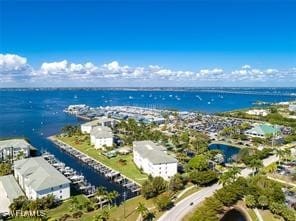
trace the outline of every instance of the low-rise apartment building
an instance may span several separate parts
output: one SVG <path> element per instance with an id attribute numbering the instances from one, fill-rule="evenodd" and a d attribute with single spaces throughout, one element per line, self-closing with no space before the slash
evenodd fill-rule
<path id="1" fill-rule="evenodd" d="M 70 198 L 70 182 L 68 179 L 41 157 L 34 157 L 31 158 L 20 160 L 14 162 L 14 175 L 20 186 L 23 190 L 26 195 L 29 199 L 35 199 L 44 197 L 52 194 L 56 199 L 63 200 Z"/>
<path id="2" fill-rule="evenodd" d="M 171 156 L 166 153 L 166 148 L 160 145 L 158 145 L 151 141 L 134 141 L 133 144 L 133 159 L 137 167 L 141 168 L 145 173 L 149 174 L 154 177 L 158 176 L 162 177 L 166 180 L 168 180 L 177 173 L 177 166 L 178 162 L 175 158 Z"/>

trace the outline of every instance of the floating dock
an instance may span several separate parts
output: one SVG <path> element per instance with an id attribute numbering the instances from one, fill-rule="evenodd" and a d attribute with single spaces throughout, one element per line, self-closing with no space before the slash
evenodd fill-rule
<path id="1" fill-rule="evenodd" d="M 47 152 L 43 152 L 45 153 L 42 153 L 42 157 L 50 164 L 54 167 L 60 172 L 67 178 L 71 181 L 72 186 L 78 191 L 85 195 L 87 197 L 94 195 L 96 191 L 96 187 L 90 184 L 85 178 L 82 174 L 78 174 L 78 172 L 71 168 L 67 166 L 63 163 L 56 159 L 54 155 Z"/>
<path id="2" fill-rule="evenodd" d="M 71 146 L 53 137 L 48 138 L 64 151 L 69 154 L 76 158 L 87 165 L 93 169 L 97 172 L 101 174 L 112 182 L 113 182 L 119 185 L 123 188 L 132 193 L 137 195 L 140 194 L 141 188 L 140 184 L 139 184 L 118 172 L 94 159 L 83 153 Z"/>

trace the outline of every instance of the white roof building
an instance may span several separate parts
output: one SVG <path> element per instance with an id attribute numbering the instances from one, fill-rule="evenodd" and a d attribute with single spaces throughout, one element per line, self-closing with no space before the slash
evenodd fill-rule
<path id="1" fill-rule="evenodd" d="M 134 141 L 133 144 L 133 159 L 137 167 L 141 168 L 144 172 L 153 176 L 154 177 L 158 176 L 162 177 L 167 180 L 169 179 L 177 173 L 177 166 L 178 162 L 175 158 L 171 156 L 166 153 L 166 149 L 162 146 L 158 145 L 151 141 Z"/>
<path id="2" fill-rule="evenodd" d="M 288 111 L 295 112 L 296 112 L 296 104 L 290 104 L 288 108 L 290 110 Z"/>
<path id="3" fill-rule="evenodd" d="M 113 127 L 115 123 L 115 120 L 110 118 L 104 117 L 100 117 L 102 118 L 99 118 L 95 120 L 82 124 L 81 125 L 81 132 L 84 133 L 90 134 L 92 128 L 98 126 L 100 126 Z"/>
<path id="4" fill-rule="evenodd" d="M 93 127 L 90 132 L 90 138 L 91 144 L 95 146 L 96 149 L 101 149 L 105 147 L 112 147 L 113 145 L 113 134 L 111 128 L 103 126 L 95 126 L 97 127 Z"/>
<path id="5" fill-rule="evenodd" d="M 30 155 L 30 149 L 34 148 L 24 139 L 8 139 L 6 140 L 0 140 L 0 162 L 10 157 L 14 159 L 26 157 L 29 157 Z"/>
<path id="6" fill-rule="evenodd" d="M 13 201 L 14 199 L 19 197 L 20 196 L 24 196 L 24 194 L 13 176 L 14 175 L 9 175 L 5 176 L 0 176 L 0 217 L 2 213 L 3 214 L 8 214 L 9 212 L 9 206 Z"/>
<path id="7" fill-rule="evenodd" d="M 41 198 L 51 194 L 55 196 L 55 198 L 62 200 L 68 199 L 70 196 L 70 182 L 68 179 L 41 157 L 34 157 L 31 158 L 20 160 L 14 162 L 14 174 L 16 179 L 28 198 L 33 199 Z"/>
<path id="8" fill-rule="evenodd" d="M 267 116 L 269 113 L 269 111 L 264 109 L 251 109 L 253 110 L 249 110 L 245 113 L 252 115 L 261 116 Z"/>

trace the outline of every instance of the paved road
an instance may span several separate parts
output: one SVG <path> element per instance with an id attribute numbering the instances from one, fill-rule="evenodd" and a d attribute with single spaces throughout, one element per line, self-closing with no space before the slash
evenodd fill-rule
<path id="1" fill-rule="evenodd" d="M 215 191 L 223 187 L 221 186 L 223 185 L 215 184 L 211 185 L 213 186 L 206 187 L 195 193 L 187 197 L 178 203 L 171 209 L 162 215 L 158 220 L 159 221 L 181 221 L 185 215 L 191 212 L 194 208 L 194 206 L 200 203 L 207 197 L 209 197 L 213 195 Z M 274 155 L 271 156 L 263 160 L 263 166 L 267 166 L 274 162 L 278 161 L 278 157 Z M 241 176 L 246 177 L 252 173 L 252 169 L 248 168 L 241 170 Z M 190 205 L 193 201 L 194 205 Z"/>

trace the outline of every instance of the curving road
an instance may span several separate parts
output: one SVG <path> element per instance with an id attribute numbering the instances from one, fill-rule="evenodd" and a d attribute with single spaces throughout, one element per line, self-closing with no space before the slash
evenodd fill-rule
<path id="1" fill-rule="evenodd" d="M 215 191 L 223 187 L 219 184 L 213 184 L 212 186 L 206 187 L 195 193 L 187 197 L 181 201 L 177 203 L 174 207 L 162 215 L 158 220 L 159 221 L 181 221 L 185 215 L 191 212 L 197 204 L 201 203 L 204 199 L 213 195 Z M 274 162 L 278 161 L 278 157 L 274 155 L 271 156 L 263 160 L 263 166 L 267 166 Z M 240 175 L 244 177 L 246 177 L 252 173 L 252 169 L 248 168 L 246 168 L 241 171 Z M 193 201 L 193 205 L 189 205 L 192 203 Z"/>

